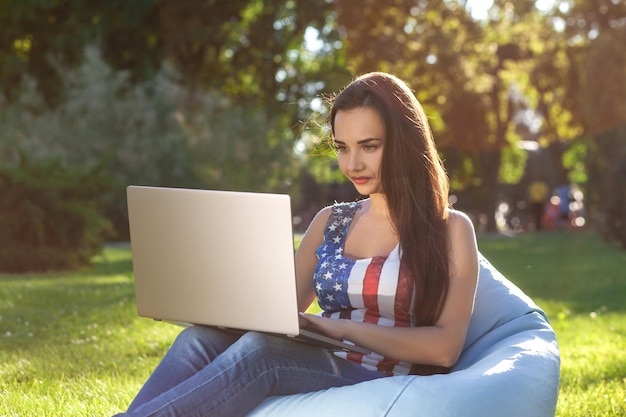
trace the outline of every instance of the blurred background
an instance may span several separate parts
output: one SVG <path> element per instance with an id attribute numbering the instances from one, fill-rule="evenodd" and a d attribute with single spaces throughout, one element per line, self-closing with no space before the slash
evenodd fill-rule
<path id="1" fill-rule="evenodd" d="M 106 241 L 128 242 L 125 189 L 128 184 L 288 193 L 292 196 L 295 228 L 301 232 L 316 211 L 333 201 L 356 199 L 352 186 L 344 182 L 327 147 L 326 100 L 357 75 L 374 70 L 388 71 L 407 81 L 426 110 L 452 185 L 451 202 L 473 218 L 479 233 L 520 233 L 555 228 L 593 228 L 605 239 L 626 246 L 626 4 L 623 0 L 497 0 L 491 1 L 349 0 L 0 0 L 0 272 L 18 272 L 73 268 L 88 264 Z"/>

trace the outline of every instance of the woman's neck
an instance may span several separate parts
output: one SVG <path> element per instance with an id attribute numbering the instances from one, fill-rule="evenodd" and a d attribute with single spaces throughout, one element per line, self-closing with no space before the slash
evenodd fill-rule
<path id="1" fill-rule="evenodd" d="M 377 218 L 385 219 L 389 220 L 390 216 L 389 207 L 385 195 L 381 193 L 369 195 L 369 204 L 367 208 L 371 215 Z"/>

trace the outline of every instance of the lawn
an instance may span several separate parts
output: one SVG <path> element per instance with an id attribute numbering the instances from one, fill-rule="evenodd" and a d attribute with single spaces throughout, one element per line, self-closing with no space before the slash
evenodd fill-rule
<path id="1" fill-rule="evenodd" d="M 126 246 L 108 247 L 90 269 L 73 273 L 38 275 L 0 275 L 0 416 L 104 416 L 113 414 L 125 408 L 179 331 L 177 327 L 136 317 L 130 251 Z M 502 271 L 530 295 L 546 310 L 557 333 L 562 357 L 562 377 L 557 417 L 626 416 L 626 252 L 605 244 L 590 232 L 559 231 L 510 237 L 480 237 L 480 250 Z"/>
<path id="2" fill-rule="evenodd" d="M 563 232 L 521 235 L 511 238 L 487 238 L 479 240 L 479 247 L 492 263 L 533 298 L 547 313 L 558 337 L 561 356 L 561 387 L 557 409 L 557 416 L 564 417 L 626 416 L 626 251 L 604 244 L 596 235 L 588 232 Z"/>

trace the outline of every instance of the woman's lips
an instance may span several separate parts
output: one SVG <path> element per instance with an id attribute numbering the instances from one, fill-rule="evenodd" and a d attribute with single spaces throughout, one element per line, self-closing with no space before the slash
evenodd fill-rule
<path id="1" fill-rule="evenodd" d="M 368 177 L 352 177 L 352 181 L 356 184 L 357 184 L 361 185 L 366 183 L 371 179 Z"/>

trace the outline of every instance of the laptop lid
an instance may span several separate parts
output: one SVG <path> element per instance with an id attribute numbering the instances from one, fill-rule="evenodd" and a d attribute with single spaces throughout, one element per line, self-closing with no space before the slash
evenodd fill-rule
<path id="1" fill-rule="evenodd" d="M 129 221 L 135 283 L 137 311 L 140 316 L 161 320 L 294 335 L 299 334 L 292 226 L 290 199 L 288 195 L 151 187 L 129 186 L 127 190 Z"/>

